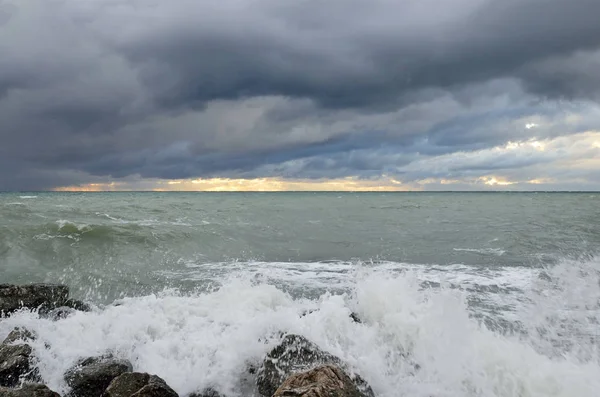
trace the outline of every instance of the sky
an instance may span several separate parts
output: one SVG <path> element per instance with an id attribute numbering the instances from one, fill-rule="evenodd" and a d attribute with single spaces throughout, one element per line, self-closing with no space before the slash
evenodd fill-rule
<path id="1" fill-rule="evenodd" d="M 0 190 L 503 190 L 600 190 L 600 0 L 157 0 L 0 0 Z"/>

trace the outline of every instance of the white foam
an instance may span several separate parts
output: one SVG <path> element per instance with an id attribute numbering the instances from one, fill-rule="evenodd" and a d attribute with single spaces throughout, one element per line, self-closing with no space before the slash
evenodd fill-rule
<path id="1" fill-rule="evenodd" d="M 110 214 L 96 212 L 96 215 L 105 217 L 111 220 L 115 223 L 124 224 L 130 224 L 142 226 L 157 226 L 164 225 L 183 226 L 187 226 L 189 227 L 193 225 L 185 221 L 186 218 L 178 218 L 173 221 L 162 221 L 155 219 L 129 220 L 127 220 L 109 215 Z"/>
<path id="2" fill-rule="evenodd" d="M 92 228 L 90 225 L 81 223 L 81 224 L 76 223 L 68 220 L 61 219 L 56 221 L 59 231 L 67 230 L 72 229 L 79 233 L 89 232 Z"/>
<path id="3" fill-rule="evenodd" d="M 57 322 L 40 319 L 34 314 L 22 313 L 0 323 L 0 338 L 16 325 L 23 325 L 40 334 L 33 347 L 41 365 L 41 375 L 52 388 L 65 393 L 62 373 L 79 358 L 111 351 L 132 361 L 136 370 L 159 374 L 182 396 L 206 386 L 213 386 L 229 396 L 250 396 L 240 380 L 247 362 L 258 362 L 276 341 L 278 331 L 300 333 L 346 361 L 372 385 L 379 397 L 413 396 L 418 397 L 512 397 L 516 396 L 539 397 L 596 397 L 600 388 L 600 362 L 597 343 L 585 336 L 579 339 L 571 335 L 565 337 L 589 353 L 585 356 L 574 354 L 565 345 L 561 356 L 537 334 L 504 336 L 483 328 L 471 316 L 466 302 L 467 292 L 449 288 L 422 289 L 423 270 L 405 269 L 401 271 L 375 270 L 365 267 L 350 273 L 351 264 L 332 264 L 354 283 L 350 293 L 338 295 L 325 294 L 315 299 L 296 299 L 250 272 L 225 275 L 221 279 L 222 288 L 181 297 L 176 291 L 166 291 L 160 295 L 123 299 L 118 306 L 110 306 L 92 313 L 81 313 Z M 520 320 L 535 329 L 541 328 L 560 340 L 561 329 L 552 319 L 558 309 L 566 319 L 579 319 L 579 314 L 570 310 L 595 306 L 600 296 L 597 274 L 598 261 L 573 266 L 565 265 L 550 275 L 551 284 L 560 288 L 550 288 L 545 283 L 529 284 L 522 310 L 516 312 Z M 365 323 L 356 325 L 349 317 L 350 311 L 356 311 Z M 310 277 L 327 269 L 328 264 L 314 264 Z M 320 309 L 303 317 L 297 315 L 306 309 Z M 587 314 L 600 321 L 599 313 L 588 310 Z M 258 262 L 246 267 L 262 268 L 268 265 Z M 577 285 L 582 286 L 579 292 L 571 290 Z M 532 310 L 538 314 L 534 319 L 530 318 Z M 418 363 L 421 368 L 415 372 L 414 363 Z"/>
<path id="4" fill-rule="evenodd" d="M 22 199 L 33 199 L 39 197 L 37 196 L 30 195 L 26 195 L 24 196 L 18 196 Z"/>
<path id="5" fill-rule="evenodd" d="M 502 249 L 498 248 L 482 248 L 478 249 L 472 248 L 453 248 L 454 251 L 471 252 L 481 254 L 490 254 L 494 255 L 499 256 L 503 255 L 506 251 Z"/>

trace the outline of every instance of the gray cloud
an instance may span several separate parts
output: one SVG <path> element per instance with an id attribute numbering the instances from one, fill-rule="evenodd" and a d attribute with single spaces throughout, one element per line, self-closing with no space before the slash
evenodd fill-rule
<path id="1" fill-rule="evenodd" d="M 313 99 L 322 106 L 334 108 L 388 106 L 402 100 L 403 96 L 426 87 L 449 87 L 501 77 L 517 76 L 530 86 L 549 94 L 561 94 L 560 87 L 568 88 L 568 78 L 545 79 L 545 84 L 534 77 L 531 85 L 527 80 L 536 64 L 548 58 L 562 57 L 562 63 L 577 62 L 576 50 L 596 50 L 600 44 L 600 28 L 596 17 L 600 12 L 600 2 L 589 0 L 547 2 L 542 0 L 493 2 L 464 0 L 442 3 L 426 0 L 420 4 L 379 1 L 375 2 L 353 1 L 303 2 L 301 6 L 285 6 L 269 1 L 262 1 L 248 7 L 242 2 L 226 2 L 224 7 L 208 14 L 204 3 L 192 2 L 184 10 L 166 2 L 160 9 L 180 24 L 151 24 L 158 10 L 150 14 L 138 13 L 140 26 L 135 37 L 115 39 L 120 53 L 142 70 L 142 79 L 161 104 L 173 106 L 201 105 L 213 99 L 234 99 L 259 95 L 279 95 Z M 589 82 L 597 85 L 594 77 L 589 75 Z M 436 13 L 429 12 L 435 5 Z"/>
<path id="2" fill-rule="evenodd" d="M 214 2 L 183 0 L 156 3 L 138 0 L 83 2 L 72 0 L 33 0 L 26 2 L 0 0 L 0 87 L 0 190 L 36 189 L 129 177 L 144 178 L 242 177 L 281 176 L 289 178 L 374 177 L 389 174 L 411 179 L 444 174 L 410 171 L 411 167 L 427 168 L 424 159 L 481 150 L 519 139 L 552 138 L 598 128 L 600 121 L 598 107 L 600 52 L 600 3 L 594 0 L 520 1 L 456 0 L 444 3 L 432 1 L 406 2 L 351 0 L 284 4 L 275 0 Z M 525 169 L 547 158 L 516 159 L 512 166 L 495 161 L 465 164 L 459 173 L 499 169 Z M 525 129 L 525 123 L 539 124 L 538 128 Z"/>

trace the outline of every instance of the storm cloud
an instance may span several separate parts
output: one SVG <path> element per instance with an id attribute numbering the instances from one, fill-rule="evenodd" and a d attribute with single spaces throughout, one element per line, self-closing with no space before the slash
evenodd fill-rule
<path id="1" fill-rule="evenodd" d="M 594 139 L 585 134 L 600 129 L 600 23 L 600 3 L 596 0 L 460 0 L 444 1 L 339 0 L 283 2 L 273 0 L 171 1 L 129 0 L 0 0 L 0 190 L 35 190 L 118 180 L 177 180 L 189 178 L 264 178 L 304 179 L 351 178 L 370 180 L 389 176 L 408 184 L 426 180 L 476 180 L 498 174 L 520 181 L 556 178 L 555 189 L 576 183 L 585 188 L 600 188 L 595 159 L 600 155 Z M 516 150 L 509 142 L 546 142 L 546 149 Z M 574 166 L 574 159 L 587 159 L 587 168 Z"/>

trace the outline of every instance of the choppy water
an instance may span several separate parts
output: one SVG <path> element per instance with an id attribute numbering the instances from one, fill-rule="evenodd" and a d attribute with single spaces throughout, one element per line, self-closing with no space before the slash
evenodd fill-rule
<path id="1" fill-rule="evenodd" d="M 16 325 L 25 325 L 41 334 L 35 346 L 44 379 L 55 389 L 65 391 L 60 375 L 79 357 L 113 350 L 132 361 L 136 370 L 157 373 L 182 395 L 210 385 L 232 396 L 252 395 L 242 376 L 247 362 L 257 362 L 276 341 L 277 331 L 299 332 L 348 362 L 369 381 L 379 396 L 598 396 L 600 387 L 600 195 L 592 193 L 513 194 L 507 193 L 404 193 L 400 194 L 280 193 L 222 194 L 174 193 L 115 193 L 105 194 L 0 194 L 0 282 L 21 283 L 43 281 L 67 283 L 75 296 L 97 303 L 98 309 L 57 322 L 39 319 L 36 314 L 22 313 L 0 323 L 0 338 Z M 350 310 L 359 313 L 365 323 L 356 325 L 348 317 Z M 320 310 L 302 318 L 297 314 L 316 307 Z"/>

